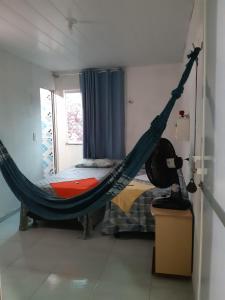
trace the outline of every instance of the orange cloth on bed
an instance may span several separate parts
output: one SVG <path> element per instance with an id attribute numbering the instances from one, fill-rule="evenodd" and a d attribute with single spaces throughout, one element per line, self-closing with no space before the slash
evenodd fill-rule
<path id="1" fill-rule="evenodd" d="M 51 183 L 50 184 L 54 190 L 57 195 L 58 196 L 64 198 L 69 198 L 83 193 L 98 185 L 100 181 L 95 178 L 88 178 L 86 179 L 77 180 L 61 182 Z"/>

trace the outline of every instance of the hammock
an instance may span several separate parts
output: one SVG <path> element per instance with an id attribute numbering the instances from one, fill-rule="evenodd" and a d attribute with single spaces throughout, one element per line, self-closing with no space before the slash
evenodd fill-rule
<path id="1" fill-rule="evenodd" d="M 183 73 L 179 83 L 176 89 L 172 91 L 171 97 L 164 109 L 152 122 L 150 127 L 142 136 L 132 150 L 126 157 L 99 185 L 85 193 L 69 199 L 63 199 L 50 194 L 42 190 L 27 179 L 18 168 L 1 141 L 0 142 L 0 169 L 5 180 L 17 198 L 21 202 L 33 213 L 45 219 L 52 220 L 63 220 L 72 219 L 83 215 L 102 207 L 109 201 L 123 190 L 136 175 L 151 154 L 158 142 L 167 124 L 168 119 L 177 99 L 181 97 L 186 82 L 190 74 L 193 65 L 196 60 L 201 49 L 197 46 L 188 56 L 189 60 Z"/>

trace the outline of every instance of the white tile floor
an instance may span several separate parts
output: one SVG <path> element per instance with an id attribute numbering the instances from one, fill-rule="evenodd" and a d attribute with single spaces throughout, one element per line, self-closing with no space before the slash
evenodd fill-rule
<path id="1" fill-rule="evenodd" d="M 153 244 L 152 240 L 134 239 L 116 239 L 100 235 L 97 231 L 91 239 L 83 240 L 79 231 L 42 228 L 34 228 L 24 232 L 17 232 L 19 219 L 17 214 L 0 224 L 0 263 L 3 300 L 75 300 L 116 300 L 165 300 L 169 299 L 178 300 L 192 300 L 192 290 L 190 281 L 159 278 L 151 275 L 152 248 Z"/>

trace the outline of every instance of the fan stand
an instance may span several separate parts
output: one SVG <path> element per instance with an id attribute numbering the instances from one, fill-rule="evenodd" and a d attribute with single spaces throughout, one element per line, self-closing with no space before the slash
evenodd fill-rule
<path id="1" fill-rule="evenodd" d="M 170 196 L 168 196 L 160 198 L 153 200 L 152 206 L 158 208 L 168 209 L 181 210 L 186 210 L 190 208 L 191 206 L 191 205 L 190 201 L 186 200 L 184 200 L 181 193 L 179 184 L 173 184 L 171 187 L 171 192 Z"/>

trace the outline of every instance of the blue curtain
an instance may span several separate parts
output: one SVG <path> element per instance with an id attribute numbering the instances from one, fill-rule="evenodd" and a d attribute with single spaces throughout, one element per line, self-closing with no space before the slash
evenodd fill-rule
<path id="1" fill-rule="evenodd" d="M 122 159 L 125 155 L 125 140 L 124 136 L 125 128 L 124 90 L 124 71 L 120 68 L 116 69 L 86 69 L 81 72 L 80 77 L 80 82 L 83 99 L 84 123 L 84 143 L 83 148 L 84 154 L 84 158 L 101 158 Z"/>

